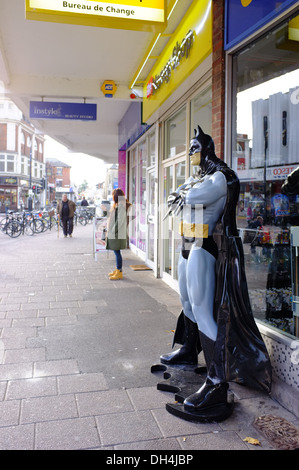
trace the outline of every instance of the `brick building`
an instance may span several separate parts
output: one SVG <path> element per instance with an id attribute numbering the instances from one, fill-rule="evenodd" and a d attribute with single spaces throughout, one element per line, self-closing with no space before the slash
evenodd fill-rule
<path id="1" fill-rule="evenodd" d="M 72 189 L 70 183 L 70 171 L 71 167 L 63 162 L 57 159 L 47 158 L 46 163 L 46 173 L 47 177 L 46 192 L 46 197 L 48 204 L 49 204 L 56 199 L 60 199 L 63 193 L 71 195 Z"/>
<path id="2" fill-rule="evenodd" d="M 36 186 L 38 194 L 35 195 L 34 202 L 36 206 L 40 206 L 42 202 L 45 172 L 44 153 L 44 139 L 43 135 L 37 134 L 31 123 L 26 119 L 16 105 L 8 99 L 2 97 L 0 100 L 0 212 L 5 212 L 6 207 L 12 210 L 24 209 L 27 206 L 32 186 Z"/>

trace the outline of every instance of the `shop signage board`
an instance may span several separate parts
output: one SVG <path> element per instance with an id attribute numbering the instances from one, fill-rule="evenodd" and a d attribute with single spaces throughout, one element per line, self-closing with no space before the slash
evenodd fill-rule
<path id="1" fill-rule="evenodd" d="M 266 181 L 281 180 L 285 180 L 289 174 L 297 168 L 297 165 L 282 165 L 284 166 L 268 167 L 266 169 Z M 253 169 L 238 170 L 238 176 L 241 182 L 244 181 L 249 182 L 260 181 L 264 181 L 264 168 L 256 168 Z"/>
<path id="2" fill-rule="evenodd" d="M 35 101 L 30 101 L 30 119 L 54 119 L 73 120 L 92 121 L 97 119 L 97 104 L 81 103 L 53 102 Z"/>
<path id="3" fill-rule="evenodd" d="M 234 46 L 282 13 L 290 7 L 298 3 L 298 0 L 286 0 L 282 1 L 272 0 L 225 0 L 225 48 L 226 50 Z"/>
<path id="4" fill-rule="evenodd" d="M 55 22 L 91 26 L 106 27 L 147 31 L 160 31 L 164 29 L 166 25 L 166 0 L 115 0 L 109 1 L 87 0 L 68 1 L 60 0 L 26 0 L 26 19 L 33 20 Z"/>
<path id="5" fill-rule="evenodd" d="M 177 29 L 165 47 L 147 78 L 143 90 L 143 122 L 147 122 L 149 118 L 161 105 L 198 66 L 206 58 L 212 53 L 212 0 L 203 0 L 199 1 L 195 0 L 191 5 L 186 14 L 181 21 Z"/>
<path id="6" fill-rule="evenodd" d="M 0 177 L 0 184 L 5 185 L 17 185 L 18 183 L 18 182 L 17 178 L 11 177 Z"/>

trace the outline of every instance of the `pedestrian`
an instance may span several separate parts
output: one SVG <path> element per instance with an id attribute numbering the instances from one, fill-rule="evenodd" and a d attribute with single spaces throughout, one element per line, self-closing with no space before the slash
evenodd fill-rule
<path id="1" fill-rule="evenodd" d="M 76 208 L 76 206 L 74 202 L 68 199 L 67 194 L 63 194 L 62 199 L 58 204 L 57 209 L 57 213 L 62 221 L 64 237 L 66 238 L 68 234 L 71 238 L 72 237 L 73 229 L 73 219 Z"/>
<path id="2" fill-rule="evenodd" d="M 9 210 L 10 204 L 10 200 L 7 198 L 5 201 L 4 206 L 5 204 L 5 213 L 7 214 Z"/>
<path id="3" fill-rule="evenodd" d="M 86 200 L 84 196 L 83 195 L 83 199 L 81 203 L 81 206 L 88 206 L 89 205 L 87 200 Z"/>
<path id="4" fill-rule="evenodd" d="M 107 230 L 106 249 L 114 251 L 116 262 L 116 268 L 113 272 L 109 273 L 110 280 L 118 280 L 123 279 L 122 264 L 122 257 L 121 250 L 127 248 L 127 236 L 128 216 L 128 212 L 131 205 L 126 198 L 124 192 L 118 188 L 113 191 L 112 195 L 113 201 L 113 205 L 110 214 L 107 226 Z"/>

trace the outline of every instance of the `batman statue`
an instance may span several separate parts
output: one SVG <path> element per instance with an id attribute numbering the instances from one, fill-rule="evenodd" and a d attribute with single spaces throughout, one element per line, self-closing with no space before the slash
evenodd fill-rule
<path id="1" fill-rule="evenodd" d="M 180 348 L 160 357 L 160 362 L 169 366 L 188 364 L 197 364 L 199 351 L 203 351 L 207 369 L 207 375 L 202 385 L 184 400 L 183 404 L 165 406 L 170 413 L 189 420 L 209 421 L 225 419 L 233 411 L 228 399 L 228 382 L 232 381 L 271 392 L 271 369 L 270 360 L 264 343 L 253 317 L 249 297 L 245 273 L 243 247 L 236 225 L 236 209 L 240 188 L 239 180 L 234 171 L 215 155 L 213 139 L 198 127 L 190 143 L 189 153 L 191 165 L 200 167 L 197 176 L 192 176 L 168 198 L 168 210 L 165 217 L 172 215 L 181 218 L 182 247 L 178 264 L 178 279 L 180 300 L 182 305 L 182 312 L 179 317 L 174 337 L 174 343 L 182 344 Z"/>

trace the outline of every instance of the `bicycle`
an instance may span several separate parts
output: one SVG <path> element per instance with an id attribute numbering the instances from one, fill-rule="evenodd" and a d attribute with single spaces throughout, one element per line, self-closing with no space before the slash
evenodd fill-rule
<path id="1" fill-rule="evenodd" d="M 43 229 L 43 222 L 39 219 L 35 217 L 32 213 L 26 213 L 25 211 L 21 213 L 10 213 L 8 218 L 6 222 L 3 227 L 3 231 L 12 238 L 16 238 L 23 234 L 31 236 L 35 233 L 41 233 Z"/>
<path id="2" fill-rule="evenodd" d="M 4 219 L 1 220 L 1 231 L 7 235 L 13 238 L 14 238 L 18 237 L 21 233 L 21 226 L 19 222 L 15 218 L 15 214 L 11 211 L 9 211 Z"/>

